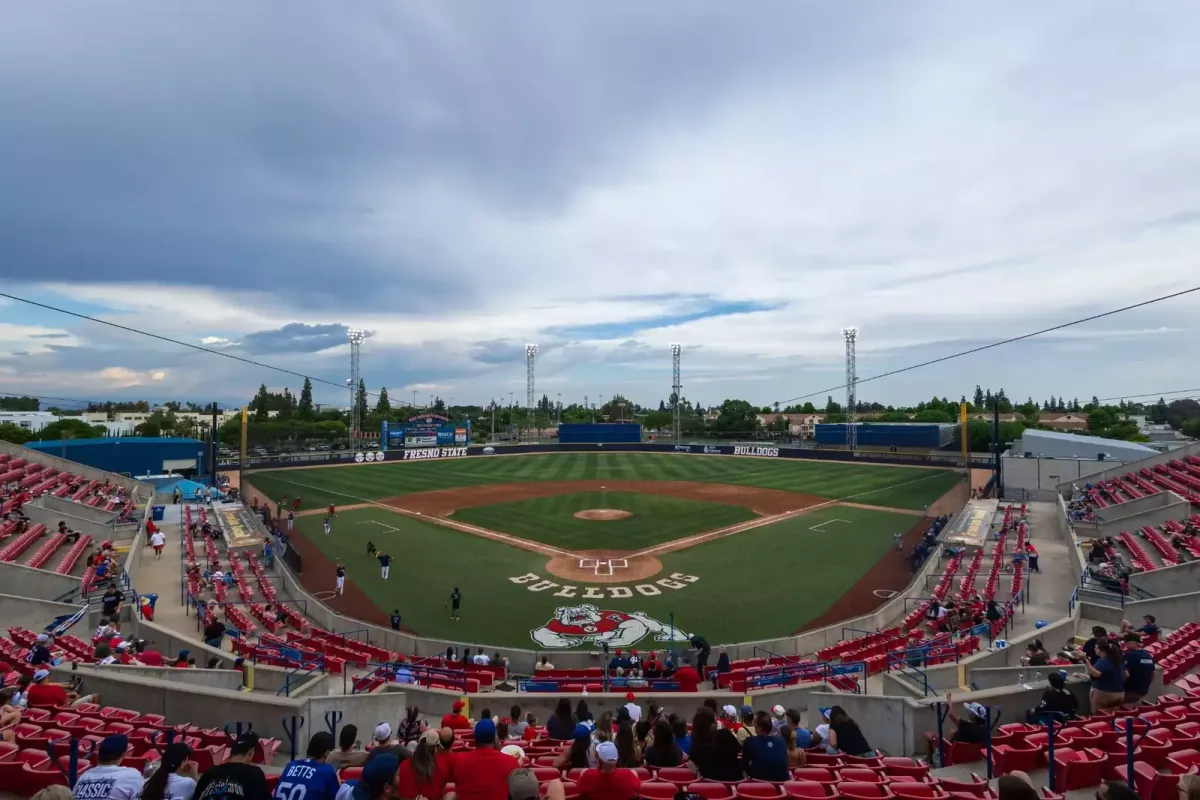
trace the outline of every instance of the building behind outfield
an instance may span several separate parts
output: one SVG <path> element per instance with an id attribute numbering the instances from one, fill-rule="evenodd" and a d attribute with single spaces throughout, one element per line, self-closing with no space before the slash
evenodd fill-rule
<path id="1" fill-rule="evenodd" d="M 34 450 L 60 457 L 99 469 L 129 476 L 159 475 L 175 473 L 186 476 L 204 475 L 206 467 L 205 444 L 195 439 L 182 438 L 113 437 L 103 438 L 32 442 L 24 446 Z"/>

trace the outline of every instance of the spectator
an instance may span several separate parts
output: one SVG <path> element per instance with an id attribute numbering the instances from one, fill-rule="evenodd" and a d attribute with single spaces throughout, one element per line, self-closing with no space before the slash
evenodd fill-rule
<path id="1" fill-rule="evenodd" d="M 364 767 L 360 778 L 357 784 L 344 783 L 335 800 L 386 800 L 394 796 L 395 784 L 398 776 L 399 760 L 392 754 L 385 754 L 368 762 Z"/>
<path id="2" fill-rule="evenodd" d="M 121 592 L 114 583 L 110 583 L 108 587 L 102 596 L 102 613 L 104 617 L 112 619 L 117 616 L 123 596 Z"/>
<path id="3" fill-rule="evenodd" d="M 1110 780 L 1101 784 L 1096 793 L 1097 800 L 1138 800 L 1137 794 L 1124 782 Z M 1184 789 L 1184 782 L 1181 777 L 1178 788 L 1179 794 L 1188 793 L 1188 800 L 1193 800 L 1192 793 L 1196 791 L 1194 781 L 1194 775 L 1191 790 Z"/>
<path id="4" fill-rule="evenodd" d="M 494 723 L 489 720 L 482 720 L 474 726 L 476 749 L 455 755 L 454 772 L 455 791 L 459 800 L 506 800 L 508 776 L 520 766 L 516 759 L 501 752 L 497 747 Z"/>
<path id="5" fill-rule="evenodd" d="M 550 671 L 555 669 L 554 665 L 549 661 L 547 656 L 543 655 L 540 662 L 535 666 L 535 672 L 539 672 Z"/>
<path id="6" fill-rule="evenodd" d="M 1082 649 L 1088 662 L 1092 665 L 1101 658 L 1100 648 L 1108 641 L 1108 635 L 1106 629 L 1101 626 L 1094 626 L 1091 630 L 1092 636 L 1084 644 Z"/>
<path id="7" fill-rule="evenodd" d="M 720 646 L 718 649 L 719 657 L 718 655 L 717 671 L 718 675 L 722 675 L 732 671 L 730 658 L 724 646 Z"/>
<path id="8" fill-rule="evenodd" d="M 1155 664 L 1153 656 L 1145 650 L 1140 636 L 1136 633 L 1131 633 L 1124 636 L 1126 650 L 1123 654 L 1123 664 L 1126 676 L 1124 687 L 1125 692 L 1124 703 L 1129 704 L 1135 703 L 1143 698 L 1149 691 L 1155 675 Z"/>
<path id="9" fill-rule="evenodd" d="M 786 711 L 783 706 L 777 704 L 771 708 L 772 726 L 772 733 L 777 736 L 780 730 L 786 723 Z"/>
<path id="10" fill-rule="evenodd" d="M 951 692 L 946 692 L 947 715 L 951 723 L 956 726 L 949 739 L 948 744 L 959 742 L 971 744 L 982 745 L 986 744 L 987 724 L 987 709 L 980 703 L 966 703 L 965 707 L 968 713 L 965 718 L 961 718 L 955 713 Z M 928 731 L 925 736 L 928 747 L 928 760 L 932 763 L 938 744 L 938 735 Z"/>
<path id="11" fill-rule="evenodd" d="M 672 715 L 671 721 L 672 731 L 677 745 L 685 756 L 689 755 L 691 746 L 691 736 L 688 731 L 688 726 L 685 719 Z"/>
<path id="12" fill-rule="evenodd" d="M 571 707 L 569 699 L 564 697 L 559 699 L 556 708 L 555 714 L 548 719 L 546 726 L 548 738 L 560 741 L 569 741 L 573 739 L 576 725 L 576 721 L 571 712 Z"/>
<path id="13" fill-rule="evenodd" d="M 419 797 L 429 800 L 441 800 L 445 793 L 445 786 L 451 777 L 451 763 L 449 758 L 438 758 L 440 747 L 440 733 L 435 730 L 426 730 L 421 736 L 412 757 L 401 764 L 397 776 L 397 797 L 401 800 L 414 800 Z"/>
<path id="14" fill-rule="evenodd" d="M 441 726 L 455 730 L 470 730 L 472 726 L 470 721 L 462 712 L 466 705 L 461 701 L 455 701 L 452 706 L 452 712 L 443 716 L 441 722 Z"/>
<path id="15" fill-rule="evenodd" d="M 223 763 L 214 766 L 203 773 L 197 784 L 194 796 L 195 800 L 270 800 L 271 793 L 262 769 L 252 763 L 259 744 L 259 736 L 251 731 L 242 734 L 231 745 L 229 758 Z"/>
<path id="16" fill-rule="evenodd" d="M 527 742 L 537 740 L 540 736 L 537 726 L 539 725 L 536 716 L 532 713 L 527 713 L 525 719 L 526 726 L 521 740 Z"/>
<path id="17" fill-rule="evenodd" d="M 1143 626 L 1135 631 L 1143 636 L 1143 643 L 1147 644 L 1151 644 L 1158 640 L 1161 631 L 1159 627 L 1156 623 L 1156 617 L 1153 615 L 1145 615 L 1143 618 Z"/>
<path id="18" fill-rule="evenodd" d="M 51 674 L 48 670 L 42 669 L 35 672 L 32 677 L 33 682 L 28 691 L 26 701 L 29 708 L 55 708 L 68 705 L 78 700 L 78 694 L 73 691 L 68 691 L 64 685 L 48 681 Z"/>
<path id="19" fill-rule="evenodd" d="M 143 779 L 139 770 L 129 767 L 122 767 L 120 764 L 128 749 L 128 740 L 124 734 L 114 734 L 106 737 L 97 747 L 97 765 L 81 774 L 73 791 L 74 796 L 83 800 L 135 800 L 143 793 Z"/>
<path id="20" fill-rule="evenodd" d="M 820 742 L 814 740 L 813 734 L 802 724 L 801 715 L 799 711 L 795 709 L 788 709 L 785 715 L 787 720 L 787 724 L 791 726 L 796 740 L 796 747 L 802 751 Z"/>
<path id="21" fill-rule="evenodd" d="M 397 757 L 397 763 L 409 759 L 412 753 L 410 749 L 393 738 L 391 725 L 383 721 L 376 728 L 373 735 L 375 745 L 372 749 L 367 759 L 368 763 L 373 759 L 385 753 L 389 753 Z"/>
<path id="22" fill-rule="evenodd" d="M 347 767 L 362 766 L 366 762 L 368 754 L 361 750 L 359 741 L 357 739 L 359 732 L 355 724 L 344 725 L 339 733 L 338 747 L 326 758 L 326 762 L 337 770 Z"/>
<path id="23" fill-rule="evenodd" d="M 595 727 L 594 718 L 588 707 L 586 700 L 582 699 L 578 702 L 575 711 L 575 717 L 577 724 L 588 725 L 590 729 Z"/>
<path id="24" fill-rule="evenodd" d="M 774 733 L 772 717 L 765 712 L 758 712 L 754 718 L 754 735 L 747 738 L 742 747 L 743 763 L 747 776 L 751 779 L 774 782 L 781 782 L 789 780 L 787 747 L 783 739 Z"/>
<path id="25" fill-rule="evenodd" d="M 660 717 L 654 724 L 651 742 L 644 752 L 644 759 L 646 766 L 658 768 L 680 766 L 683 762 L 685 756 L 676 743 L 670 723 L 667 719 Z"/>
<path id="26" fill-rule="evenodd" d="M 614 739 L 618 754 L 618 766 L 624 768 L 634 768 L 640 766 L 642 760 L 641 753 L 636 741 L 632 721 L 627 720 L 619 723 Z"/>
<path id="27" fill-rule="evenodd" d="M 836 705 L 831 708 L 828 716 L 829 720 L 829 730 L 827 750 L 830 754 L 844 753 L 850 755 L 862 757 L 871 757 L 875 755 L 858 725 L 841 707 Z"/>
<path id="28" fill-rule="evenodd" d="M 789 724 L 785 724 L 780 730 L 779 735 L 784 741 L 787 748 L 788 762 L 789 769 L 793 769 L 805 766 L 806 762 L 805 750 L 798 749 L 796 733 L 795 729 Z"/>
<path id="29" fill-rule="evenodd" d="M 1178 792 L 1184 800 L 1200 800 L 1200 776 L 1193 772 L 1181 776 L 1178 786 Z M 1104 800 L 1126 800 L 1128 795 L 1121 797 L 1115 796 L 1110 793 Z M 1128 786 L 1124 789 L 1128 792 Z"/>
<path id="30" fill-rule="evenodd" d="M 672 677 L 679 686 L 680 692 L 697 692 L 701 679 L 699 672 L 689 664 L 687 657 L 683 658 L 683 666 L 676 670 Z"/>
<path id="31" fill-rule="evenodd" d="M 999 800 L 1042 800 L 1041 795 L 1035 790 L 1028 775 L 1020 771 L 1014 771 L 999 778 L 997 782 L 997 788 Z"/>
<path id="32" fill-rule="evenodd" d="M 576 726 L 574 738 L 571 745 L 559 753 L 554 762 L 554 767 L 559 770 L 579 768 L 588 768 L 589 764 L 589 757 L 591 746 L 591 729 L 585 725 L 581 724 Z"/>
<path id="33" fill-rule="evenodd" d="M 514 739 L 522 739 L 526 728 L 529 724 L 522 719 L 520 706 L 514 704 L 510 709 L 510 737 Z"/>
<path id="34" fill-rule="evenodd" d="M 339 790 L 339 781 L 336 769 L 327 763 L 328 756 L 333 752 L 334 744 L 332 734 L 327 731 L 319 731 L 311 737 L 306 750 L 306 758 L 291 761 L 282 769 L 279 781 L 279 791 L 289 797 L 297 795 L 305 800 L 335 800 Z"/>
<path id="35" fill-rule="evenodd" d="M 1027 722 L 1034 724 L 1044 724 L 1049 720 L 1060 719 L 1060 715 L 1070 718 L 1075 718 L 1078 711 L 1078 700 L 1071 692 L 1066 689 L 1066 671 L 1060 670 L 1049 674 L 1049 688 L 1044 691 L 1038 706 L 1027 712 Z"/>
<path id="36" fill-rule="evenodd" d="M 744 746 L 745 741 L 755 733 L 755 712 L 751 705 L 743 705 L 740 713 L 741 721 L 741 729 L 734 731 L 740 743 Z"/>
<path id="37" fill-rule="evenodd" d="M 565 800 L 565 787 L 561 779 L 554 779 L 540 786 L 535 772 L 528 768 L 520 768 L 510 773 L 507 780 L 507 800 L 561 800 Z"/>
<path id="38" fill-rule="evenodd" d="M 222 621 L 214 617 L 205 627 L 203 633 L 203 640 L 206 645 L 215 648 L 220 649 L 226 632 L 226 627 Z"/>
<path id="39" fill-rule="evenodd" d="M 726 727 L 718 728 L 711 709 L 703 707 L 697 711 L 693 720 L 691 749 L 689 757 L 691 763 L 701 777 L 707 780 L 725 782 L 739 781 L 743 776 L 741 761 L 741 745 L 733 731 Z M 727 712 L 733 712 L 732 707 L 726 706 Z M 618 733 L 618 747 L 620 744 L 620 737 Z"/>
<path id="40" fill-rule="evenodd" d="M 428 725 L 423 721 L 419 719 L 419 710 L 417 706 L 411 706 L 406 709 L 406 717 L 400 721 L 396 733 L 396 738 L 400 743 L 407 744 L 416 742 L 427 729 Z"/>
<path id="41" fill-rule="evenodd" d="M 1022 664 L 1029 666 L 1045 666 L 1049 664 L 1050 656 L 1039 639 L 1035 639 L 1027 645 L 1026 652 L 1021 659 Z"/>
<path id="42" fill-rule="evenodd" d="M 52 643 L 51 637 L 45 633 L 41 633 L 35 638 L 35 642 L 25 659 L 26 663 L 32 666 L 41 666 L 53 664 L 53 656 L 50 647 Z"/>
<path id="43" fill-rule="evenodd" d="M 1091 709 L 1093 713 L 1120 706 L 1125 700 L 1125 675 L 1123 667 L 1123 654 L 1120 648 L 1105 640 L 1097 651 L 1103 655 L 1093 663 L 1086 663 L 1087 670 L 1092 679 L 1090 694 Z"/>
<path id="44" fill-rule="evenodd" d="M 584 800 L 637 800 L 642 782 L 632 770 L 618 768 L 619 755 L 617 746 L 610 742 L 602 742 L 597 748 L 598 767 L 585 771 L 579 780 L 578 787 Z"/>

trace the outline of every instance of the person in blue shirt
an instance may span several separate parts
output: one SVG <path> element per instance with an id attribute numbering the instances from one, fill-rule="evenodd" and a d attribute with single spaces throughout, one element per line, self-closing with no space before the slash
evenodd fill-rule
<path id="1" fill-rule="evenodd" d="M 1137 629 L 1137 633 L 1146 636 L 1158 637 L 1160 634 L 1160 629 L 1156 622 L 1156 617 L 1153 615 L 1145 615 L 1143 618 L 1144 624 L 1141 628 Z"/>
<path id="2" fill-rule="evenodd" d="M 398 631 L 401 629 L 402 617 L 398 608 L 392 612 L 389 618 L 392 629 Z"/>
<path id="3" fill-rule="evenodd" d="M 326 731 L 321 731 L 311 736 L 307 749 L 305 758 L 289 762 L 281 772 L 275 795 L 276 800 L 292 800 L 297 797 L 306 800 L 334 800 L 340 787 L 336 769 L 324 761 L 334 748 L 333 735 Z M 300 787 L 304 787 L 300 793 L 295 790 Z"/>
<path id="4" fill-rule="evenodd" d="M 1124 686 L 1125 696 L 1124 703 L 1132 703 L 1139 701 L 1148 693 L 1153 681 L 1155 673 L 1155 663 L 1152 655 L 1144 649 L 1140 636 L 1135 633 L 1125 634 L 1124 638 L 1126 650 L 1123 657 L 1123 665 L 1127 676 Z"/>
<path id="5" fill-rule="evenodd" d="M 770 716 L 765 712 L 760 711 L 754 717 L 755 734 L 747 738 L 742 746 L 743 766 L 748 777 L 755 780 L 774 782 L 782 782 L 790 780 L 787 744 L 781 736 L 772 735 L 773 724 Z"/>
<path id="6" fill-rule="evenodd" d="M 1098 649 L 1102 657 L 1095 662 L 1085 664 L 1092 679 L 1090 691 L 1091 713 L 1121 706 L 1125 700 L 1125 672 L 1121 647 L 1106 640 Z"/>
<path id="7" fill-rule="evenodd" d="M 383 580 L 387 580 L 389 575 L 390 567 L 392 560 L 392 556 L 385 551 L 379 551 L 377 557 L 381 567 L 381 577 Z"/>

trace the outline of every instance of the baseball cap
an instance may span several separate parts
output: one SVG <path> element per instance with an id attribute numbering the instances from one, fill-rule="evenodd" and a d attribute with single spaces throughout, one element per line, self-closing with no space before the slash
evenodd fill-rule
<path id="1" fill-rule="evenodd" d="M 121 650 L 129 649 L 129 642 L 125 641 L 121 641 L 116 645 L 116 649 Z"/>
<path id="2" fill-rule="evenodd" d="M 590 738 L 592 731 L 587 725 L 582 724 L 578 724 L 575 729 L 574 734 L 574 739 L 581 739 Z"/>
<path id="3" fill-rule="evenodd" d="M 533 770 L 529 768 L 519 768 L 510 773 L 508 777 L 508 796 L 510 800 L 538 800 L 540 793 L 540 787 L 536 776 Z"/>
<path id="4" fill-rule="evenodd" d="M 625 699 L 630 702 L 634 702 L 636 698 L 633 692 L 627 692 Z"/>
<path id="5" fill-rule="evenodd" d="M 827 721 L 829 720 L 830 712 L 832 707 L 822 707 L 818 709 L 822 717 Z"/>
<path id="6" fill-rule="evenodd" d="M 389 740 L 392 734 L 392 730 L 389 724 L 385 722 L 382 722 L 375 728 L 373 736 L 375 741 L 381 742 Z"/>
<path id="7" fill-rule="evenodd" d="M 452 710 L 456 713 L 460 711 L 465 707 L 465 703 L 460 700 L 454 702 L 452 706 Z"/>
<path id="8" fill-rule="evenodd" d="M 983 720 L 987 715 L 987 710 L 985 706 L 979 703 L 966 703 L 966 709 L 975 716 Z"/>
<path id="9" fill-rule="evenodd" d="M 494 722 L 490 719 L 483 719 L 476 723 L 474 730 L 474 738 L 477 744 L 488 744 L 494 742 L 496 737 L 496 728 Z"/>
<path id="10" fill-rule="evenodd" d="M 49 677 L 51 673 L 47 670 L 41 669 L 43 670 L 37 670 L 33 675 L 33 679 L 35 682 L 39 682 Z"/>
<path id="11" fill-rule="evenodd" d="M 237 737 L 230 750 L 230 755 L 233 756 L 245 755 L 253 750 L 258 746 L 259 738 L 255 732 L 251 731 L 246 731 Z"/>
<path id="12" fill-rule="evenodd" d="M 781 705 L 774 705 L 771 710 L 772 714 L 777 717 L 783 717 L 785 713 L 785 708 Z"/>
<path id="13" fill-rule="evenodd" d="M 38 643 L 46 643 L 50 641 L 50 637 L 47 633 L 42 633 L 37 636 L 35 640 Z"/>
<path id="14" fill-rule="evenodd" d="M 606 741 L 599 744 L 596 749 L 598 759 L 603 762 L 615 762 L 618 758 L 618 753 L 616 745 L 614 743 Z"/>
<path id="15" fill-rule="evenodd" d="M 743 716 L 748 715 L 754 715 L 754 710 L 752 706 L 748 704 L 741 706 L 741 713 Z"/>
<path id="16" fill-rule="evenodd" d="M 98 759 L 102 761 L 112 761 L 122 756 L 128 748 L 128 738 L 123 734 L 113 734 L 104 738 L 97 749 Z"/>
<path id="17" fill-rule="evenodd" d="M 435 746 L 440 744 L 440 732 L 436 729 L 429 729 L 422 734 L 421 741 L 426 744 Z"/>
<path id="18" fill-rule="evenodd" d="M 730 705 L 726 705 L 722 707 L 722 711 L 725 716 L 732 717 L 737 716 L 737 710 L 734 706 Z"/>
<path id="19" fill-rule="evenodd" d="M 515 744 L 509 744 L 502 748 L 501 752 L 514 758 L 518 759 L 518 761 L 523 761 L 525 758 L 525 752 L 521 747 Z"/>
<path id="20" fill-rule="evenodd" d="M 395 779 L 399 765 L 399 758 L 393 753 L 385 752 L 368 760 L 363 767 L 359 782 L 355 787 L 352 795 L 355 800 L 366 800 Z"/>

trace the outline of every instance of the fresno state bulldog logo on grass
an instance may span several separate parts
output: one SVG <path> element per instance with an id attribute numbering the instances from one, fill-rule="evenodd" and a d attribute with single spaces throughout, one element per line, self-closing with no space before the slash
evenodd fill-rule
<path id="1" fill-rule="evenodd" d="M 642 612 L 625 612 L 599 609 L 591 604 L 571 607 L 560 607 L 556 609 L 553 618 L 545 625 L 531 631 L 531 638 L 543 648 L 570 648 L 586 643 L 606 643 L 611 647 L 625 647 L 633 645 L 652 633 L 658 642 L 689 641 L 689 635 L 651 618 Z"/>

